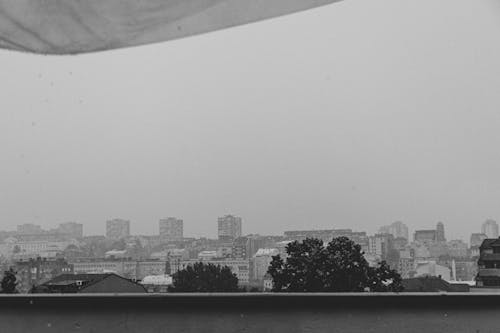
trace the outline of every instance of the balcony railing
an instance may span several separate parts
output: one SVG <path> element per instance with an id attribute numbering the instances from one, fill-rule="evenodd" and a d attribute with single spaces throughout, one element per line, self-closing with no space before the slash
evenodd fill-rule
<path id="1" fill-rule="evenodd" d="M 500 278 L 500 268 L 479 268 L 478 271 L 479 276 L 496 276 Z"/>

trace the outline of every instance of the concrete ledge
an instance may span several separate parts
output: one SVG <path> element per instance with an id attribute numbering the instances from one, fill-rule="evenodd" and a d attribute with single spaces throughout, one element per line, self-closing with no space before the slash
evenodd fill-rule
<path id="1" fill-rule="evenodd" d="M 0 295 L 0 332 L 222 332 L 424 332 L 497 332 L 499 325 L 500 296 L 496 294 L 425 293 L 379 294 L 364 293 L 356 294 L 181 294 L 155 295 L 150 294 L 90 295 Z"/>

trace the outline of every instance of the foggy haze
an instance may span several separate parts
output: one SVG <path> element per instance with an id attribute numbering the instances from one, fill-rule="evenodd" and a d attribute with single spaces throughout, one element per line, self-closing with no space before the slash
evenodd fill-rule
<path id="1" fill-rule="evenodd" d="M 1 51 L 2 75 L 0 82 L 0 229 L 9 230 L 22 223 L 34 223 L 49 227 L 68 220 L 85 224 L 85 234 L 104 234 L 105 220 L 118 217 L 132 220 L 132 234 L 152 234 L 158 231 L 158 219 L 171 215 L 184 219 L 185 236 L 216 236 L 218 215 L 233 214 L 243 217 L 243 233 L 279 234 L 292 229 L 348 228 L 373 233 L 380 226 L 400 219 L 413 229 L 434 227 L 437 221 L 444 222 L 448 239 L 461 238 L 467 241 L 471 232 L 480 232 L 480 224 L 489 217 L 500 221 L 500 9 L 497 1 L 433 0 L 347 0 L 336 4 L 282 18 L 162 44 L 75 57 L 45 57 Z"/>

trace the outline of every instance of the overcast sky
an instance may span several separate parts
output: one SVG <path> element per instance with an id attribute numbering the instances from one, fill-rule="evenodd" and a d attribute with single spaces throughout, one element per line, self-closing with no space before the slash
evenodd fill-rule
<path id="1" fill-rule="evenodd" d="M 345 228 L 375 232 L 379 226 L 401 219 L 411 228 L 433 228 L 438 220 L 444 222 L 448 238 L 469 238 L 487 217 L 500 220 L 500 2 L 496 0 L 347 0 L 337 4 L 281 18 L 186 39 L 149 46 L 81 56 L 51 57 L 0 51 L 0 229 L 12 230 L 20 223 L 37 223 L 49 228 L 67 220 L 85 223 L 85 234 L 103 234 L 105 221 L 116 216 L 132 220 L 132 233 L 156 234 L 159 217 L 176 216 L 185 220 L 185 236 L 216 236 L 216 217 L 230 213 L 242 216 L 244 233 L 281 234 L 284 229 Z"/>

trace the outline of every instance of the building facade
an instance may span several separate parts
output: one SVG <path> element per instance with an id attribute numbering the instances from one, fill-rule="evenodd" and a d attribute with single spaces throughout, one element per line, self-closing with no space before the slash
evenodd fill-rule
<path id="1" fill-rule="evenodd" d="M 489 238 L 498 238 L 499 236 L 499 228 L 497 222 L 491 219 L 487 219 L 482 225 L 482 230 L 481 228 L 482 233 L 486 235 L 488 239 Z"/>
<path id="2" fill-rule="evenodd" d="M 480 287 L 500 287 L 500 238 L 494 238 L 492 239 L 485 239 L 480 247 L 480 255 L 478 261 L 478 272 L 476 278 L 476 285 Z"/>
<path id="3" fill-rule="evenodd" d="M 483 241 L 489 237 L 486 234 L 482 233 L 472 233 L 470 239 L 470 246 L 471 248 L 476 247 L 480 247 Z"/>
<path id="4" fill-rule="evenodd" d="M 34 290 L 35 293 L 89 293 L 93 294 L 112 293 L 146 293 L 147 291 L 145 287 L 135 282 L 118 275 L 110 273 L 111 274 L 62 274 L 43 284 Z"/>
<path id="5" fill-rule="evenodd" d="M 159 232 L 160 238 L 164 241 L 181 241 L 183 238 L 183 219 L 178 219 L 174 217 L 168 217 L 159 221 Z"/>
<path id="6" fill-rule="evenodd" d="M 437 240 L 436 230 L 416 230 L 414 234 L 414 240 L 415 242 L 428 243 L 436 242 Z"/>
<path id="7" fill-rule="evenodd" d="M 382 260 L 386 260 L 390 251 L 394 249 L 394 237 L 390 234 L 378 234 L 369 237 L 369 253 L 375 255 L 379 256 Z"/>
<path id="8" fill-rule="evenodd" d="M 40 225 L 37 225 L 28 223 L 26 224 L 18 225 L 17 228 L 17 233 L 20 234 L 39 234 L 43 233 L 43 230 Z"/>
<path id="9" fill-rule="evenodd" d="M 65 223 L 61 223 L 58 228 L 58 232 L 62 234 L 68 235 L 69 237 L 79 239 L 83 238 L 83 224 L 72 222 L 67 222 Z"/>
<path id="10" fill-rule="evenodd" d="M 251 260 L 250 280 L 258 282 L 261 285 L 265 276 L 266 275 L 273 256 L 279 255 L 279 249 L 259 249 L 256 253 Z"/>
<path id="11" fill-rule="evenodd" d="M 466 258 L 468 254 L 468 247 L 466 243 L 461 240 L 452 240 L 447 243 L 447 253 L 450 257 L 459 258 Z"/>
<path id="12" fill-rule="evenodd" d="M 415 269 L 415 259 L 410 256 L 401 256 L 399 259 L 398 266 L 397 270 L 403 279 L 411 278 L 416 274 Z"/>
<path id="13" fill-rule="evenodd" d="M 130 221 L 122 219 L 115 219 L 111 220 L 106 221 L 106 237 L 110 239 L 121 239 L 126 238 L 130 236 Z"/>
<path id="14" fill-rule="evenodd" d="M 152 275 L 162 275 L 167 274 L 170 264 L 168 261 L 154 260 L 137 260 L 115 259 L 81 259 L 70 262 L 74 268 L 74 272 L 77 274 L 98 274 L 113 273 L 128 279 L 137 280 L 142 280 L 144 277 Z"/>
<path id="15" fill-rule="evenodd" d="M 451 269 L 445 266 L 440 265 L 435 261 L 417 261 L 415 264 L 415 277 L 421 277 L 428 276 L 439 277 L 446 281 L 451 281 Z"/>
<path id="16" fill-rule="evenodd" d="M 394 238 L 403 238 L 407 240 L 409 240 L 409 233 L 408 228 L 404 223 L 400 221 L 397 221 L 389 225 L 385 226 L 384 226 L 379 229 L 379 233 L 387 233 L 392 234 Z"/>
<path id="17" fill-rule="evenodd" d="M 436 226 L 436 241 L 439 242 L 446 242 L 445 232 L 444 225 L 442 222 L 438 222 Z"/>
<path id="18" fill-rule="evenodd" d="M 18 284 L 17 288 L 20 293 L 28 293 L 32 288 L 44 283 L 49 280 L 61 274 L 72 274 L 74 271 L 72 265 L 60 258 L 52 260 L 39 258 L 15 262 L 14 268 L 18 280 Z"/>
<path id="19" fill-rule="evenodd" d="M 226 215 L 218 218 L 218 236 L 220 240 L 229 239 L 233 240 L 237 238 L 242 236 L 242 221 L 241 217 L 237 217 L 232 215 Z"/>

